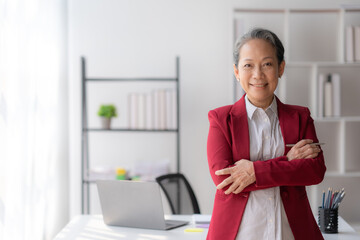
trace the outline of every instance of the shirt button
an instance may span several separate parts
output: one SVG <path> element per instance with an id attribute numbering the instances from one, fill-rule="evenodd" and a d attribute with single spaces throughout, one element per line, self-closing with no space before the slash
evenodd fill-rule
<path id="1" fill-rule="evenodd" d="M 268 140 L 269 138 L 269 136 L 265 136 L 265 139 Z"/>
<path id="2" fill-rule="evenodd" d="M 270 202 L 272 199 L 270 196 L 269 198 Z"/>
<path id="3" fill-rule="evenodd" d="M 271 220 L 273 219 L 268 220 L 270 221 L 270 223 L 274 222 Z"/>

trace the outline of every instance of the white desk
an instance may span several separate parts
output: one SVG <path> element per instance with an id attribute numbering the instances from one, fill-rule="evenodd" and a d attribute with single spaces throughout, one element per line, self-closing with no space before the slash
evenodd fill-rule
<path id="1" fill-rule="evenodd" d="M 167 219 L 180 220 L 185 220 L 190 222 L 188 225 L 170 230 L 166 231 L 119 227 L 114 227 L 105 225 L 101 215 L 80 215 L 70 221 L 55 238 L 55 240 L 89 240 L 93 239 L 100 240 L 124 239 L 129 240 L 199 240 L 205 240 L 207 235 L 207 228 L 202 232 L 184 232 L 184 229 L 197 227 L 196 226 L 191 215 L 176 215 L 168 216 Z M 355 232 L 353 228 L 340 217 L 339 218 L 339 234 L 322 234 L 326 240 L 360 240 L 360 235 Z"/>

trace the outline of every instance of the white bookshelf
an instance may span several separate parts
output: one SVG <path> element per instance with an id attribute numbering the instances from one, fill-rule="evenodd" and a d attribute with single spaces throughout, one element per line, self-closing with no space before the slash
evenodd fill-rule
<path id="1" fill-rule="evenodd" d="M 314 119 L 319 141 L 327 143 L 323 147 L 327 171 L 323 182 L 319 185 L 308 187 L 309 198 L 314 214 L 317 214 L 317 208 L 320 204 L 322 191 L 331 187 L 335 189 L 344 187 L 347 194 L 340 208 L 340 213 L 348 222 L 360 223 L 360 208 L 356 207 L 360 198 L 360 150 L 360 62 L 345 62 L 345 30 L 347 26 L 360 26 L 360 5 L 358 6 L 341 6 L 335 9 L 234 9 L 234 39 L 251 29 L 255 27 L 261 27 L 269 29 L 275 32 L 284 44 L 286 66 L 284 77 L 280 80 L 277 93 L 280 99 L 286 103 L 309 107 Z M 338 73 L 341 79 L 341 117 L 322 117 L 318 115 L 318 80 L 319 74 L 331 74 Z M 241 91 L 238 83 L 235 99 L 239 98 Z"/>

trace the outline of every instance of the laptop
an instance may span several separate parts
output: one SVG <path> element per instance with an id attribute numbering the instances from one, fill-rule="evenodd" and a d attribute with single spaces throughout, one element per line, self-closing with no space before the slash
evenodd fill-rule
<path id="1" fill-rule="evenodd" d="M 97 180 L 97 185 L 103 216 L 105 224 L 113 226 L 140 228 L 162 230 L 167 230 L 185 225 L 189 222 L 183 221 L 165 220 L 159 183 L 155 182 L 128 181 L 124 180 Z"/>

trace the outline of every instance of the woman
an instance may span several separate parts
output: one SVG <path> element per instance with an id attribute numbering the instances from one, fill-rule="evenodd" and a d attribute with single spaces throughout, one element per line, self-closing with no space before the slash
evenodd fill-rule
<path id="1" fill-rule="evenodd" d="M 318 142 L 313 121 L 307 108 L 284 104 L 273 94 L 285 69 L 284 50 L 281 42 L 273 32 L 263 29 L 254 29 L 239 39 L 235 45 L 234 58 L 234 73 L 246 94 L 235 104 L 218 108 L 209 112 L 210 125 L 207 148 L 208 160 L 211 176 L 217 188 L 212 216 L 207 239 L 222 240 L 244 239 L 248 240 L 279 239 L 309 239 L 314 240 L 323 239 L 310 208 L 306 193 L 305 186 L 320 183 L 323 179 L 326 169 L 322 152 L 320 148 L 312 144 Z M 296 144 L 292 147 L 286 147 L 285 144 Z"/>

